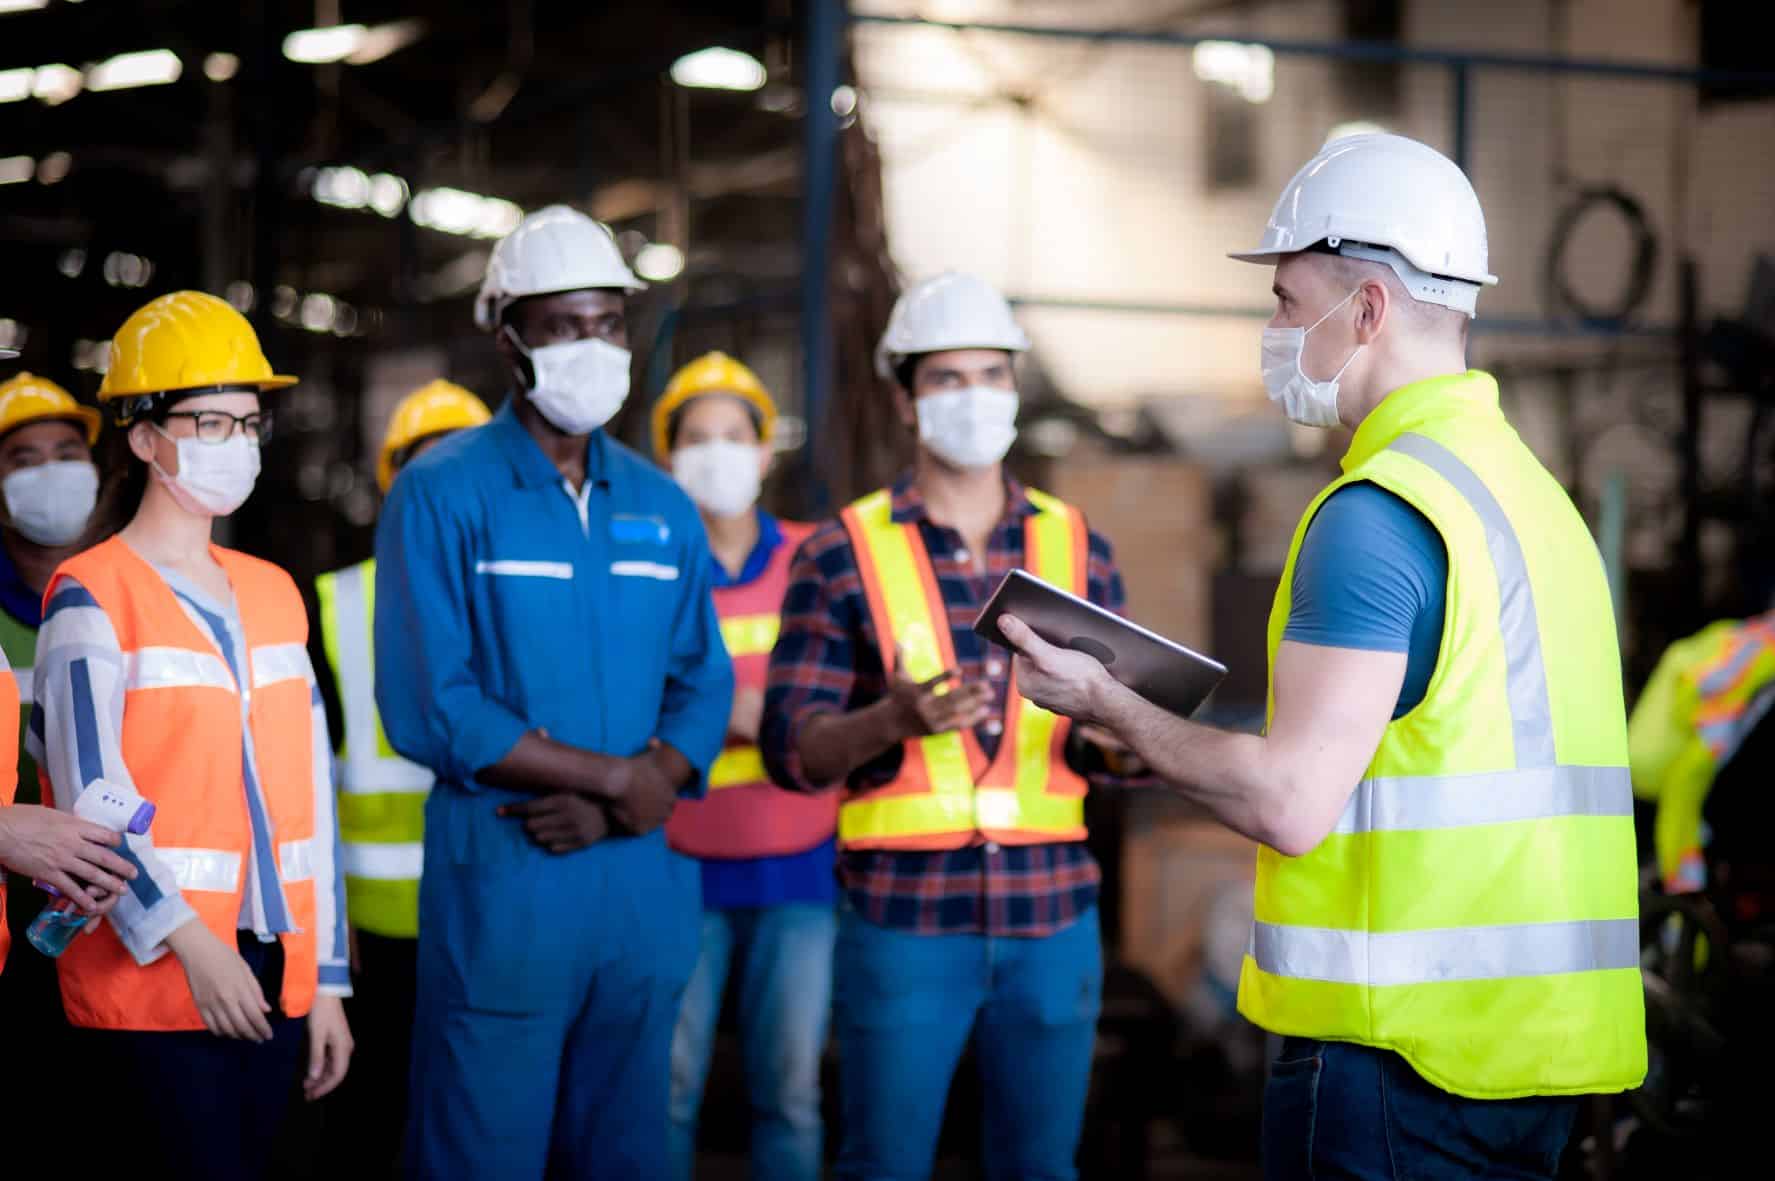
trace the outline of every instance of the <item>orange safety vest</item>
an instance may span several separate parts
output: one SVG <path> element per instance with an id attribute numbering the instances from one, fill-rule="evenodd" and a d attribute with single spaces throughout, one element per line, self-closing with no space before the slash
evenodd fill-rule
<path id="1" fill-rule="evenodd" d="M 1014 672 L 1008 692 L 1005 725 L 996 756 L 989 764 L 972 731 L 942 733 L 906 742 L 900 770 L 890 782 L 876 788 L 847 790 L 839 814 L 839 839 L 843 848 L 950 850 L 989 840 L 1004 844 L 1037 844 L 1083 840 L 1086 780 L 1067 766 L 1063 753 L 1071 722 L 1029 702 L 1018 693 Z M 956 666 L 951 620 L 916 522 L 894 523 L 890 490 L 880 490 L 848 506 L 840 515 L 855 552 L 886 676 L 893 677 L 897 652 L 904 655 L 908 676 L 921 682 Z M 1043 580 L 1082 596 L 1087 592 L 1089 535 L 1081 512 L 1032 488 L 1026 494 L 1037 510 L 1024 521 L 1024 567 Z"/>
<path id="2" fill-rule="evenodd" d="M 0 806 L 11 806 L 15 798 L 17 783 L 19 732 L 11 727 L 0 727 Z M 10 718 L 17 715 L 20 707 L 19 686 L 12 675 L 0 675 L 0 718 Z M 6 868 L 0 865 L 0 972 L 4 969 L 10 946 L 10 934 L 6 914 Z"/>
<path id="3" fill-rule="evenodd" d="M 114 538 L 63 563 L 48 586 L 47 602 L 65 577 L 78 580 L 116 629 L 125 671 L 121 752 L 137 791 L 158 806 L 151 833 L 156 853 L 175 870 L 181 894 L 209 929 L 231 949 L 235 943 L 252 840 L 242 774 L 241 691 L 212 639 L 190 619 L 163 578 L 120 539 Z M 227 574 L 238 604 L 250 672 L 247 690 L 257 778 L 269 812 L 279 876 L 295 929 L 280 936 L 286 962 L 280 1007 L 287 1017 L 307 1014 L 317 988 L 314 741 L 306 611 L 290 575 L 272 564 L 215 546 L 211 553 Z M 107 924 L 90 937 L 77 938 L 58 962 L 64 1006 L 73 1025 L 93 1028 L 160 1031 L 204 1029 L 178 958 L 170 954 L 140 967 Z"/>
<path id="4" fill-rule="evenodd" d="M 730 740 L 709 772 L 709 794 L 702 800 L 680 802 L 666 827 L 670 845 L 681 853 L 705 859 L 745 859 L 802 853 L 817 846 L 834 834 L 839 800 L 835 792 L 808 794 L 783 790 L 770 782 L 757 746 Z M 794 555 L 813 527 L 805 524 L 782 522 L 783 537 L 762 574 L 747 584 L 714 589 L 713 596 L 723 638 L 734 667 L 736 690 L 764 690 L 769 656 L 778 634 L 781 609 Z"/>

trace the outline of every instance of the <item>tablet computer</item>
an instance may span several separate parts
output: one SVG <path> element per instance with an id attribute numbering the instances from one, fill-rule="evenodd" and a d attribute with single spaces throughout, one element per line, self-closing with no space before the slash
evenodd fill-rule
<path id="1" fill-rule="evenodd" d="M 1005 576 L 974 626 L 976 634 L 1003 647 L 1010 647 L 998 629 L 998 617 L 1007 613 L 1016 616 L 1050 644 L 1083 652 L 1101 661 L 1114 678 L 1148 700 L 1179 716 L 1191 717 L 1228 672 L 1223 664 L 1155 633 L 1017 568 Z"/>

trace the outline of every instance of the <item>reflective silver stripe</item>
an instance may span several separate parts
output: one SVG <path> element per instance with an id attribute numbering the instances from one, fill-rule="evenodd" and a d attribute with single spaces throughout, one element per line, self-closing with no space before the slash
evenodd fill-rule
<path id="1" fill-rule="evenodd" d="M 181 687 L 210 687 L 236 691 L 235 681 L 227 665 L 216 653 L 169 647 L 147 647 L 123 654 L 125 689 L 129 691 Z"/>
<path id="2" fill-rule="evenodd" d="M 1501 505 L 1475 473 L 1443 445 L 1421 434 L 1401 434 L 1389 447 L 1422 462 L 1440 475 L 1468 502 L 1485 527 L 1487 545 L 1498 582 L 1500 605 L 1499 621 L 1507 659 L 1506 689 L 1512 720 L 1517 768 L 1553 766 L 1556 756 L 1546 674 L 1532 590 L 1522 550 L 1514 530 Z"/>
<path id="3" fill-rule="evenodd" d="M 423 794 L 429 791 L 434 781 L 434 775 L 426 768 L 400 758 L 357 758 L 349 751 L 341 766 L 340 790 L 345 793 L 366 795 L 385 794 Z"/>
<path id="4" fill-rule="evenodd" d="M 315 875 L 315 855 L 312 838 L 282 842 L 278 848 L 278 867 L 282 882 L 310 881 Z"/>
<path id="5" fill-rule="evenodd" d="M 18 689 L 21 705 L 28 706 L 34 703 L 34 670 L 30 668 L 14 668 L 12 672 Z"/>
<path id="6" fill-rule="evenodd" d="M 1639 927 L 1637 919 L 1618 919 L 1377 933 L 1256 923 L 1250 950 L 1260 970 L 1273 975 L 1358 985 L 1393 986 L 1465 980 L 1510 978 L 1638 967 L 1639 959 Z"/>
<path id="7" fill-rule="evenodd" d="M 237 889 L 240 880 L 241 856 L 238 852 L 226 850 L 156 846 L 155 853 L 173 870 L 179 890 L 205 891 L 231 893 Z"/>
<path id="8" fill-rule="evenodd" d="M 423 844 L 419 842 L 404 843 L 345 843 L 342 851 L 343 873 L 349 878 L 395 881 L 412 881 L 421 878 L 423 866 Z"/>
<path id="9" fill-rule="evenodd" d="M 312 674 L 311 664 L 305 646 L 294 643 L 258 646 L 252 649 L 249 657 L 252 669 L 253 686 L 256 690 L 286 680 L 308 680 Z"/>
<path id="10" fill-rule="evenodd" d="M 1430 830 L 1568 816 L 1631 816 L 1633 809 L 1630 773 L 1626 767 L 1558 766 L 1443 776 L 1369 778 L 1361 781 L 1332 832 L 1343 834 L 1384 831 Z"/>

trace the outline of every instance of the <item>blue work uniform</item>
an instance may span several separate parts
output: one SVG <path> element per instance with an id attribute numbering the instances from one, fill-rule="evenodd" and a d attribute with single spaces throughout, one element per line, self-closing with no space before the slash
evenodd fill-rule
<path id="1" fill-rule="evenodd" d="M 548 1177 L 651 1178 L 665 1174 L 670 1044 L 679 1001 L 699 950 L 700 878 L 697 863 L 668 850 L 663 829 L 641 837 L 610 837 L 574 854 L 550 855 L 496 809 L 527 797 L 476 782 L 477 772 L 499 762 L 528 730 L 614 757 L 639 755 L 654 737 L 678 750 L 697 770 L 687 793 L 699 794 L 725 734 L 732 701 L 732 671 L 711 601 L 707 537 L 691 503 L 669 477 L 599 430 L 589 439 L 583 488 L 569 485 L 507 406 L 488 425 L 443 440 L 403 470 L 384 509 L 376 542 L 375 684 L 382 724 L 393 748 L 438 775 L 426 808 L 412 1086 L 406 1168 L 424 1178 Z"/>

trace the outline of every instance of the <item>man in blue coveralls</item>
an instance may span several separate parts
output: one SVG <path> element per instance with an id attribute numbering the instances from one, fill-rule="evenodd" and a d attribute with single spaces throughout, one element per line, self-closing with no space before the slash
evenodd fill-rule
<path id="1" fill-rule="evenodd" d="M 667 476 L 602 431 L 629 391 L 625 293 L 640 289 L 604 226 L 558 205 L 529 216 L 494 249 L 476 307 L 520 390 L 489 424 L 448 438 L 406 468 L 388 500 L 378 532 L 375 629 L 377 703 L 392 746 L 438 775 L 427 809 L 407 1170 L 425 1178 L 551 1177 L 652 1178 L 665 1175 L 670 1042 L 680 1000 L 698 952 L 699 879 L 695 862 L 668 851 L 662 827 L 679 795 L 700 795 L 729 721 L 733 677 L 711 602 L 706 535 L 692 503 Z"/>

